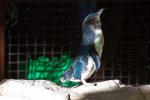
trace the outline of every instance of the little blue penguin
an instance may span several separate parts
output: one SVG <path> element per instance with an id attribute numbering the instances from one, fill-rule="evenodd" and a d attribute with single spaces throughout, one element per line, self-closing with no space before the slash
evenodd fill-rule
<path id="1" fill-rule="evenodd" d="M 86 81 L 94 72 L 99 70 L 100 66 L 100 60 L 102 53 L 103 46 L 104 44 L 104 40 L 103 33 L 101 29 L 101 25 L 100 16 L 104 9 L 100 9 L 98 12 L 90 14 L 85 18 L 82 24 L 82 33 L 83 31 L 81 43 L 79 50 L 79 54 L 76 56 L 68 70 L 64 72 L 64 73 L 60 79 L 61 82 L 64 82 L 68 80 L 75 82 L 81 82 L 85 85 L 89 85 L 88 84 Z"/>

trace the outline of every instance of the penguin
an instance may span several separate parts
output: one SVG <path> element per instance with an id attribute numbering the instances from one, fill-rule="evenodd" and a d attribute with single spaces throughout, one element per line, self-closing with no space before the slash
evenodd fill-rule
<path id="1" fill-rule="evenodd" d="M 79 54 L 77 54 L 71 65 L 68 70 L 66 70 L 60 79 L 61 82 L 64 82 L 68 80 L 75 82 L 81 82 L 85 85 L 89 85 L 86 81 L 87 79 L 91 77 L 91 76 L 94 72 L 99 70 L 100 68 L 100 60 L 102 53 L 103 46 L 104 44 L 104 40 L 103 33 L 101 28 L 101 24 L 100 17 L 104 9 L 100 9 L 98 12 L 89 14 L 84 20 L 82 24 L 82 33 L 83 31 L 82 37 L 81 44 L 79 48 Z"/>

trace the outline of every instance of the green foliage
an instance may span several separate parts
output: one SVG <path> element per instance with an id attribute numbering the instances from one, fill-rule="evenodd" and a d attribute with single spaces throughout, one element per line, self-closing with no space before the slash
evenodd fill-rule
<path id="1" fill-rule="evenodd" d="M 69 57 L 65 55 L 62 55 L 60 58 L 56 57 L 54 57 L 50 60 L 48 57 L 44 56 L 38 57 L 38 58 L 34 60 L 30 59 L 29 62 L 28 77 L 28 79 L 32 80 L 39 79 L 49 80 L 61 86 L 68 87 L 70 87 L 78 85 L 78 83 L 76 82 L 66 81 L 65 83 L 61 83 L 60 78 L 64 72 L 68 69 L 73 60 Z"/>

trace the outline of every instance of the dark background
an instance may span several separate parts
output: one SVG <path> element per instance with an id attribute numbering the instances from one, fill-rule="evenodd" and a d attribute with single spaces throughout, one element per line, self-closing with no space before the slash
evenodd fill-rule
<path id="1" fill-rule="evenodd" d="M 150 33 L 150 22 L 149 24 L 150 16 L 150 7 L 148 1 L 125 1 L 125 0 L 121 2 L 117 1 L 78 1 L 62 1 L 64 2 L 52 1 L 51 2 L 44 0 L 43 2 L 32 0 L 24 2 L 22 1 L 14 1 L 9 4 L 6 14 L 7 18 L 7 26 L 5 34 L 5 78 L 22 78 L 27 78 L 27 71 L 29 55 L 34 59 L 40 56 L 44 55 L 50 58 L 56 56 L 60 56 L 65 53 L 66 54 L 73 58 L 75 55 L 80 42 L 82 32 L 81 27 L 82 22 L 85 17 L 90 13 L 98 11 L 101 8 L 107 8 L 102 14 L 101 18 L 102 22 L 102 29 L 104 34 L 105 42 L 102 57 L 102 63 L 100 71 L 95 74 L 95 76 L 91 77 L 88 81 L 99 81 L 111 79 L 118 79 L 126 84 L 136 85 L 146 84 L 150 83 L 150 39 L 149 41 Z M 26 63 L 24 70 L 19 70 L 19 64 Z M 25 73 L 24 77 L 19 74 L 20 72 Z"/>

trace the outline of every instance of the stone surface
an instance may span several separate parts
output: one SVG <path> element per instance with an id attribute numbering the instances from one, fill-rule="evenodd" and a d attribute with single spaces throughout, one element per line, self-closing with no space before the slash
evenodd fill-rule
<path id="1" fill-rule="evenodd" d="M 89 83 L 91 84 L 87 86 L 85 85 L 77 86 L 79 87 L 67 88 L 61 87 L 49 81 L 43 80 L 18 80 L 8 79 L 10 80 L 5 80 L 0 83 L 0 100 L 150 100 L 150 85 L 146 85 L 138 87 L 128 86 L 125 85 L 120 83 L 119 80 L 112 80 L 100 82 L 95 83 L 97 84 L 95 87 L 94 83 Z"/>
<path id="2" fill-rule="evenodd" d="M 140 99 L 141 98 L 140 100 L 150 100 L 150 85 L 145 85 L 138 87 L 138 88 L 141 95 Z"/>
<path id="3" fill-rule="evenodd" d="M 68 95 L 67 93 L 63 93 L 63 95 L 60 91 L 59 93 L 60 87 L 55 84 L 48 81 L 40 80 L 34 80 L 36 81 L 28 80 L 6 80 L 2 82 L 1 81 L 0 90 L 0 95 L 4 96 L 15 97 L 22 98 L 24 100 L 24 99 L 31 100 L 68 100 Z M 63 91 L 63 88 L 62 89 Z"/>

